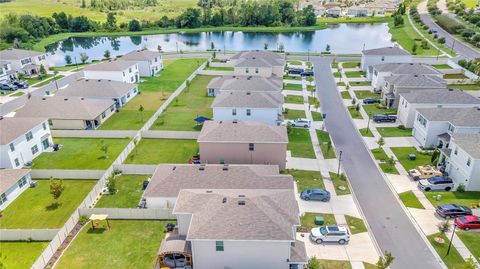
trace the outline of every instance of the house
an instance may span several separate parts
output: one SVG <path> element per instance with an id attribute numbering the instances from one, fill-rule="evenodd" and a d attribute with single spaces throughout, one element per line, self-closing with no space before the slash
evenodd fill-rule
<path id="1" fill-rule="evenodd" d="M 325 13 L 325 9 L 322 4 L 321 2 L 315 1 L 311 1 L 308 0 L 300 2 L 299 6 L 299 10 L 302 10 L 308 7 L 308 6 L 312 6 L 313 9 L 316 16 L 323 16 Z"/>
<path id="2" fill-rule="evenodd" d="M 368 8 L 364 7 L 350 7 L 347 12 L 347 16 L 352 17 L 365 17 L 370 15 L 370 11 Z"/>
<path id="3" fill-rule="evenodd" d="M 112 60 L 104 62 L 98 64 L 86 66 L 83 70 L 84 76 L 87 79 L 101 79 L 117 81 L 131 83 L 139 83 L 139 66 L 136 62 L 132 61 L 118 60 Z"/>
<path id="4" fill-rule="evenodd" d="M 399 94 L 400 96 L 397 115 L 397 119 L 407 128 L 412 128 L 414 123 L 416 109 L 427 108 L 457 108 L 480 107 L 480 99 L 476 98 L 469 94 L 461 90 L 447 89 L 439 89 L 437 90 L 414 91 Z"/>
<path id="5" fill-rule="evenodd" d="M 85 79 L 72 82 L 66 88 L 59 90 L 56 94 L 56 96 L 76 97 L 81 97 L 108 100 L 113 100 L 117 108 L 121 107 L 137 95 L 138 91 L 138 84 L 107 80 L 93 80 Z"/>
<path id="6" fill-rule="evenodd" d="M 222 76 L 213 78 L 207 86 L 207 91 L 208 96 L 216 96 L 219 92 L 223 91 L 242 92 L 281 92 L 283 87 L 283 78 L 274 76 L 269 77 L 247 76 Z"/>
<path id="7" fill-rule="evenodd" d="M 398 107 L 399 99 L 399 95 L 402 93 L 425 90 L 446 89 L 446 81 L 442 78 L 438 76 L 434 75 L 395 75 L 393 76 L 385 77 L 384 80 L 385 81 L 382 90 L 382 98 L 388 108 L 394 108 Z"/>
<path id="8" fill-rule="evenodd" d="M 262 122 L 250 121 L 206 121 L 198 137 L 200 158 L 202 163 L 209 163 L 216 164 L 220 163 L 235 164 L 274 164 L 279 166 L 281 170 L 285 169 L 286 161 L 286 153 L 288 141 L 287 131 L 285 126 L 276 126 L 268 125 Z"/>
<path id="9" fill-rule="evenodd" d="M 443 78 L 443 73 L 434 68 L 430 65 L 418 63 L 385 63 L 371 66 L 368 70 L 367 75 L 367 79 L 371 80 L 374 90 L 380 90 L 384 84 L 385 77 L 397 75 L 427 75 L 438 76 L 439 78 Z"/>
<path id="10" fill-rule="evenodd" d="M 39 52 L 35 51 L 11 48 L 10 48 L 0 51 L 0 59 L 10 63 L 13 71 L 29 76 L 39 74 L 40 70 L 40 66 L 43 65 L 46 69 L 49 67 L 48 63 L 46 59 L 46 53 Z"/>
<path id="11" fill-rule="evenodd" d="M 0 83 L 7 83 L 13 80 L 17 79 L 17 72 L 14 71 L 10 62 L 0 60 Z"/>
<path id="12" fill-rule="evenodd" d="M 439 166 L 455 183 L 457 187 L 461 184 L 465 185 L 465 190 L 470 191 L 480 191 L 480 134 L 465 134 L 455 133 L 451 138 L 450 143 L 447 148 L 441 150 L 439 161 Z"/>
<path id="13" fill-rule="evenodd" d="M 15 117 L 42 117 L 47 118 L 51 129 L 70 129 L 75 130 L 96 129 L 115 112 L 115 104 L 113 100 L 107 100 L 77 97 L 50 96 L 50 97 L 32 96 L 23 107 L 16 112 Z"/>
<path id="14" fill-rule="evenodd" d="M 230 60 L 234 68 L 234 75 L 239 76 L 256 76 L 269 77 L 275 75 L 279 77 L 283 77 L 284 71 L 285 61 L 284 56 L 279 54 L 268 51 L 261 51 L 257 50 L 255 51 L 246 51 L 240 52 L 231 57 Z"/>
<path id="15" fill-rule="evenodd" d="M 449 144 L 451 136 L 458 133 L 465 134 L 476 134 L 480 133 L 480 108 L 423 108 L 421 109 L 417 109 L 412 134 L 421 146 L 428 148 L 433 147 L 444 148 Z"/>
<path id="16" fill-rule="evenodd" d="M 211 106 L 213 110 L 213 119 L 217 121 L 234 120 L 260 121 L 270 125 L 278 125 L 282 120 L 284 97 L 281 93 L 257 92 L 220 92 L 215 98 Z"/>
<path id="17" fill-rule="evenodd" d="M 325 13 L 326 13 L 327 16 L 334 17 L 339 17 L 341 14 L 342 9 L 339 7 L 330 7 L 332 8 L 327 8 Z"/>
<path id="18" fill-rule="evenodd" d="M 28 165 L 36 157 L 46 150 L 48 150 L 53 143 L 51 134 L 47 119 L 45 118 L 34 117 L 26 118 L 4 117 L 0 119 L 0 168 L 21 168 Z"/>
<path id="19" fill-rule="evenodd" d="M 3 210 L 12 202 L 29 186 L 31 181 L 30 170 L 28 169 L 0 169 L 0 210 Z"/>
<path id="20" fill-rule="evenodd" d="M 122 60 L 134 62 L 138 64 L 139 72 L 140 76 L 153 76 L 159 71 L 163 69 L 163 60 L 162 56 L 159 52 L 151 51 L 145 49 L 143 50 L 138 50 L 130 52 L 121 57 Z"/>
<path id="21" fill-rule="evenodd" d="M 362 51 L 361 64 L 361 68 L 365 73 L 370 66 L 376 65 L 384 63 L 412 63 L 412 56 L 408 52 L 401 48 L 397 46 L 388 47 L 365 50 Z"/>

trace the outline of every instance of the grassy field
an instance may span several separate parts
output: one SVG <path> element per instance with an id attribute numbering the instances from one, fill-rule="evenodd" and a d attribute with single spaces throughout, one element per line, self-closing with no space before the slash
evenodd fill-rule
<path id="1" fill-rule="evenodd" d="M 298 91 L 302 91 L 302 85 L 298 84 L 285 84 L 284 89 L 285 90 L 291 90 Z"/>
<path id="2" fill-rule="evenodd" d="M 340 93 L 342 97 L 342 99 L 352 99 L 351 95 L 350 95 L 349 91 L 344 91 L 340 92 Z"/>
<path id="3" fill-rule="evenodd" d="M 469 191 L 465 192 L 429 192 L 425 195 L 430 202 L 435 206 L 442 204 L 450 203 L 454 203 L 459 205 L 463 205 L 468 207 L 472 207 L 480 204 L 480 191 Z M 436 198 L 437 195 L 441 195 L 442 197 L 440 201 L 437 201 Z"/>
<path id="4" fill-rule="evenodd" d="M 353 61 L 349 62 L 343 62 L 342 65 L 343 68 L 355 68 L 360 67 L 360 62 L 358 61 Z"/>
<path id="5" fill-rule="evenodd" d="M 196 76 L 191 82 L 190 87 L 183 90 L 181 94 L 173 100 L 165 110 L 160 115 L 151 128 L 153 130 L 174 130 L 197 131 L 201 129 L 201 126 L 197 126 L 194 119 L 199 116 L 203 116 L 208 118 L 212 118 L 212 110 L 210 107 L 215 97 L 208 97 L 206 87 L 207 85 L 213 77 L 211 76 Z"/>
<path id="6" fill-rule="evenodd" d="M 302 170 L 290 169 L 292 170 L 287 170 L 286 173 L 292 175 L 294 179 L 297 183 L 298 192 L 301 192 L 307 189 L 319 189 L 317 188 L 325 189 L 321 174 L 319 172 L 315 171 L 310 171 Z"/>
<path id="7" fill-rule="evenodd" d="M 389 20 L 389 26 L 390 30 L 389 31 L 392 35 L 393 39 L 397 42 L 406 50 L 413 54 L 413 50 L 412 49 L 415 43 L 417 46 L 416 55 L 420 55 L 429 56 L 437 55 L 437 51 L 432 48 L 426 50 L 421 47 L 421 42 L 423 39 L 415 30 L 408 20 L 407 15 L 404 15 L 403 18 L 404 22 L 404 26 L 395 27 L 393 23 L 393 19 Z"/>
<path id="8" fill-rule="evenodd" d="M 198 145 L 196 140 L 168 139 L 142 139 L 136 147 L 126 159 L 125 163 L 134 164 L 148 164 L 171 163 L 187 163 L 190 158 L 198 153 Z"/>
<path id="9" fill-rule="evenodd" d="M 302 104 L 304 103 L 304 99 L 303 96 L 288 95 L 286 96 L 285 97 L 285 103 Z"/>
<path id="10" fill-rule="evenodd" d="M 399 193 L 399 197 L 400 199 L 406 207 L 422 209 L 424 209 L 423 205 L 421 203 L 412 191 L 405 191 L 407 192 Z"/>
<path id="11" fill-rule="evenodd" d="M 431 162 L 431 156 L 423 153 L 417 152 L 417 150 L 413 147 L 392 147 L 391 149 L 397 158 L 398 160 L 407 171 L 416 167 L 420 165 L 424 165 L 432 163 Z M 416 155 L 416 159 L 411 161 L 408 157 L 409 154 L 414 154 Z"/>
<path id="12" fill-rule="evenodd" d="M 288 135 L 289 142 L 286 148 L 291 151 L 292 157 L 307 158 L 316 158 L 308 129 L 296 128 L 292 128 Z"/>
<path id="13" fill-rule="evenodd" d="M 373 155 L 376 160 L 387 160 L 388 158 L 388 156 L 383 149 L 384 148 L 375 148 L 377 149 L 372 149 L 371 151 Z"/>
<path id="14" fill-rule="evenodd" d="M 373 98 L 378 99 L 380 98 L 380 94 L 374 93 L 368 90 L 361 90 L 359 91 L 354 91 L 354 93 L 357 98 L 358 99 Z"/>
<path id="15" fill-rule="evenodd" d="M 362 219 L 347 215 L 345 215 L 346 220 L 351 233 L 351 234 L 355 234 L 365 232 L 367 232 L 367 229 L 365 224 L 363 220 Z"/>
<path id="16" fill-rule="evenodd" d="M 315 227 L 319 227 L 321 225 L 316 225 L 315 222 L 315 217 L 320 216 L 324 218 L 324 224 L 322 225 L 337 225 L 334 215 L 332 214 L 315 213 L 311 212 L 306 212 L 300 217 L 301 227 L 309 230 Z"/>
<path id="17" fill-rule="evenodd" d="M 453 69 L 452 67 L 447 64 L 438 64 L 436 65 L 432 65 L 434 68 L 439 69 Z"/>
<path id="18" fill-rule="evenodd" d="M 13 94 L 9 95 L 9 97 L 16 97 L 24 95 L 26 93 L 19 91 L 18 91 Z"/>
<path id="19" fill-rule="evenodd" d="M 319 140 L 320 147 L 322 151 L 322 154 L 325 159 L 332 159 L 336 158 L 335 150 L 334 149 L 329 133 L 325 131 L 320 130 L 316 130 L 318 140 Z"/>
<path id="20" fill-rule="evenodd" d="M 409 128 L 401 129 L 397 127 L 376 127 L 377 131 L 379 132 L 381 136 L 386 137 L 408 137 L 412 136 L 412 128 Z"/>
<path id="21" fill-rule="evenodd" d="M 304 110 L 298 110 L 288 109 L 284 115 L 285 118 L 291 120 L 293 120 L 299 118 L 306 118 L 306 115 Z"/>
<path id="22" fill-rule="evenodd" d="M 370 129 L 368 128 L 363 128 L 359 129 L 360 134 L 364 137 L 374 137 L 374 136 Z"/>
<path id="23" fill-rule="evenodd" d="M 39 76 L 35 76 L 30 78 L 26 78 L 25 81 L 30 85 L 32 85 L 48 79 L 53 77 L 55 75 L 51 74 L 46 74 L 46 75 L 41 77 Z M 48 81 L 47 83 L 49 83 Z M 36 85 L 35 87 L 37 87 Z"/>
<path id="24" fill-rule="evenodd" d="M 349 85 L 353 87 L 360 86 L 371 86 L 371 82 L 367 81 L 351 81 L 350 80 Z"/>
<path id="25" fill-rule="evenodd" d="M 380 163 L 379 166 L 382 170 L 385 173 L 399 175 L 399 173 L 395 166 L 387 163 Z"/>
<path id="26" fill-rule="evenodd" d="M 348 106 L 348 110 L 350 114 L 353 119 L 363 119 L 363 117 L 359 110 L 358 112 L 356 109 L 356 106 Z"/>
<path id="27" fill-rule="evenodd" d="M 437 233 L 438 234 L 434 234 L 427 236 L 427 237 L 431 244 L 435 249 L 446 265 L 449 269 L 460 269 L 464 268 L 465 263 L 463 259 L 453 245 L 448 256 L 444 256 L 446 255 L 449 243 L 449 239 L 444 235 Z M 434 239 L 437 237 L 443 239 L 444 243 L 439 243 Z"/>
<path id="28" fill-rule="evenodd" d="M 0 259 L 0 261 L 6 269 L 19 269 L 30 268 L 32 265 L 47 246 L 49 242 L 26 242 L 16 241 L 10 242 L 2 241 L 0 244 L 0 248 L 2 256 Z"/>
<path id="29" fill-rule="evenodd" d="M 102 227 L 92 231 L 89 225 L 86 225 L 73 241 L 58 262 L 55 268 L 67 268 L 71 269 L 80 268 L 128 268 L 134 264 L 136 268 L 153 268 L 155 264 L 160 243 L 166 234 L 164 233 L 166 221 L 115 220 L 109 220 L 111 229 L 105 229 L 106 225 L 102 223 Z"/>
<path id="30" fill-rule="evenodd" d="M 208 66 L 210 67 L 205 67 L 204 71 L 205 70 L 221 71 L 232 71 L 235 69 L 232 67 L 220 67 Z"/>
<path id="31" fill-rule="evenodd" d="M 331 172 L 329 172 L 331 181 L 335 187 L 335 191 L 337 195 L 344 195 L 351 194 L 347 180 L 342 179 L 338 174 Z M 345 190 L 341 190 L 337 188 L 340 186 L 342 186 L 346 188 Z"/>
<path id="32" fill-rule="evenodd" d="M 345 74 L 347 78 L 360 78 L 365 76 L 365 73 L 362 71 L 346 71 Z"/>
<path id="33" fill-rule="evenodd" d="M 107 169 L 111 164 L 124 149 L 130 140 L 126 139 L 110 139 L 88 138 L 54 138 L 54 142 L 62 145 L 62 148 L 56 152 L 45 152 L 33 160 L 33 168 L 36 169 Z M 108 146 L 108 154 L 106 158 L 104 153 L 101 149 L 103 143 Z"/>
<path id="34" fill-rule="evenodd" d="M 135 110 L 125 109 L 120 108 L 121 110 L 112 115 L 109 119 L 100 126 L 99 130 L 140 130 L 147 121 L 155 112 L 154 110 L 145 110 L 145 106 L 143 112 L 138 111 L 139 107 Z M 142 98 L 147 97 L 144 95 L 139 95 L 130 101 L 131 102 L 138 98 Z"/>
<path id="35" fill-rule="evenodd" d="M 477 7 L 478 3 L 478 1 L 474 0 L 463 0 L 463 1 L 466 5 L 467 8 L 473 8 Z M 480 256 L 479 254 L 477 257 Z"/>
<path id="36" fill-rule="evenodd" d="M 373 115 L 380 114 L 394 115 L 397 113 L 397 109 L 385 109 L 379 108 L 378 109 L 377 104 L 371 104 L 367 105 L 362 105 L 367 114 Z"/>
<path id="37" fill-rule="evenodd" d="M 340 23 L 376 23 L 385 22 L 389 20 L 389 16 L 381 17 L 373 17 L 370 16 L 366 17 L 340 17 L 336 18 L 330 17 L 318 17 L 317 19 L 317 23 L 327 23 L 331 24 Z"/>
<path id="38" fill-rule="evenodd" d="M 472 84 L 456 85 L 458 84 L 448 84 L 450 85 L 446 85 L 450 88 L 463 90 L 470 91 L 475 91 L 480 90 L 480 85 Z"/>
<path id="39" fill-rule="evenodd" d="M 76 179 L 62 180 L 65 188 L 57 202 L 56 203 L 49 191 L 50 185 L 49 179 L 35 179 L 38 183 L 37 187 L 33 188 L 28 188 L 3 211 L 3 215 L 0 219 L 0 227 L 10 229 L 16 228 L 20 229 L 33 228 L 41 229 L 42 228 L 56 228 L 61 227 L 83 200 L 97 182 L 96 180 L 82 180 Z"/>
<path id="40" fill-rule="evenodd" d="M 313 120 L 314 121 L 321 121 L 323 120 L 323 116 L 322 113 L 313 111 L 311 112 Z"/>
<path id="41" fill-rule="evenodd" d="M 458 231 L 457 234 L 473 255 L 478 259 L 480 256 L 480 233 L 478 232 L 470 232 Z"/>
<path id="42" fill-rule="evenodd" d="M 116 183 L 117 193 L 108 195 L 103 195 L 99 201 L 97 202 L 95 207 L 100 208 L 136 208 L 140 200 L 140 198 L 143 193 L 143 181 L 147 179 L 151 175 L 121 175 L 116 177 Z"/>

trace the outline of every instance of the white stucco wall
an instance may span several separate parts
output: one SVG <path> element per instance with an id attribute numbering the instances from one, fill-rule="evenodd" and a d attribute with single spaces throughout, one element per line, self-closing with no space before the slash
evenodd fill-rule
<path id="1" fill-rule="evenodd" d="M 180 235 L 187 235 L 191 220 L 192 214 L 175 214 L 177 218 L 177 223 L 178 231 Z"/>
<path id="2" fill-rule="evenodd" d="M 132 66 L 122 71 L 108 71 L 88 70 L 84 70 L 84 75 L 86 79 L 102 79 L 132 83 L 138 82 L 139 77 L 139 73 L 138 66 L 136 63 L 132 62 Z"/>
<path id="3" fill-rule="evenodd" d="M 363 71 L 367 71 L 368 67 L 372 65 L 387 63 L 411 63 L 413 58 L 409 55 L 396 56 L 380 55 L 363 55 L 362 53 L 361 62 L 361 68 Z"/>
<path id="4" fill-rule="evenodd" d="M 147 208 L 173 208 L 175 204 L 176 200 L 177 197 L 144 197 L 146 198 L 146 202 Z"/>
<path id="5" fill-rule="evenodd" d="M 31 181 L 31 177 L 29 172 L 26 176 L 25 174 L 26 184 L 20 188 L 18 180 L 15 184 L 14 184 L 8 189 L 4 192 L 7 198 L 7 199 L 4 203 L 0 205 L 0 210 L 4 209 L 18 197 L 22 192 L 28 188 Z"/>
<path id="6" fill-rule="evenodd" d="M 247 108 L 236 108 L 236 115 L 232 115 L 232 108 L 213 108 L 213 119 L 217 121 L 224 120 L 235 120 L 233 119 L 241 120 L 256 121 L 260 121 L 270 125 L 277 125 L 278 114 L 279 114 L 278 108 L 267 108 L 263 109 L 251 108 L 251 115 L 247 117 Z"/>
<path id="7" fill-rule="evenodd" d="M 464 184 L 467 191 L 480 191 L 480 160 L 473 158 L 468 154 L 461 148 L 456 146 L 456 145 L 453 141 L 449 148 L 452 148 L 452 152 L 446 166 L 446 171 L 450 177 L 454 180 L 456 187 L 460 184 Z M 470 157 L 471 162 L 469 167 L 467 166 L 467 162 Z M 455 149 L 457 149 L 457 154 L 455 154 Z"/>

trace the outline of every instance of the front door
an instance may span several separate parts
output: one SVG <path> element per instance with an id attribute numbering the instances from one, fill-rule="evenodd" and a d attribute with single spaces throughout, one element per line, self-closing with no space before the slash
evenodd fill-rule
<path id="1" fill-rule="evenodd" d="M 42 142 L 42 145 L 44 150 L 48 148 L 49 146 L 49 141 L 47 137 L 46 140 L 45 138 Z"/>

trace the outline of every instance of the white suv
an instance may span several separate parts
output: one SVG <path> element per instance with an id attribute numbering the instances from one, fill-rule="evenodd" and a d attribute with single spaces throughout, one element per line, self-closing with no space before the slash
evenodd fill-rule
<path id="1" fill-rule="evenodd" d="M 310 235 L 311 239 L 318 244 L 320 244 L 324 242 L 338 242 L 338 243 L 343 245 L 344 244 L 350 240 L 350 236 L 348 231 L 347 228 L 339 226 L 320 226 L 322 227 L 312 228 Z"/>
<path id="2" fill-rule="evenodd" d="M 298 118 L 290 122 L 290 125 L 294 127 L 300 127 L 309 128 L 311 124 L 311 121 L 307 119 L 303 118 Z"/>

